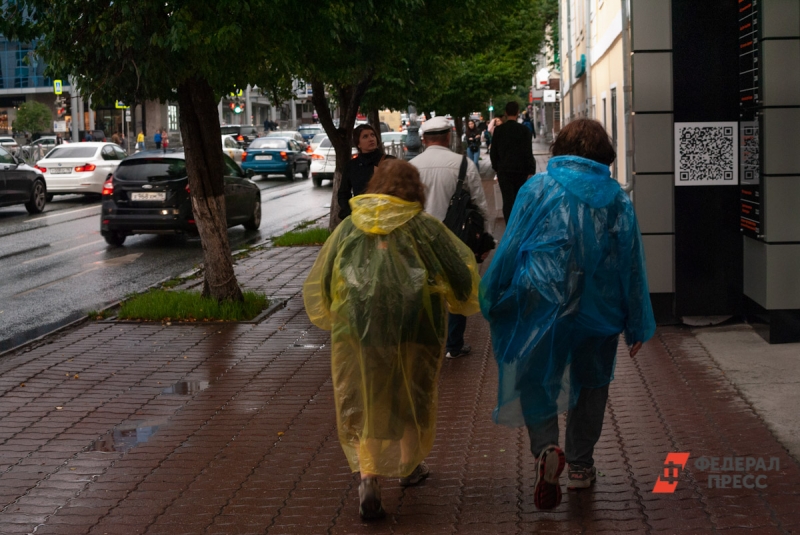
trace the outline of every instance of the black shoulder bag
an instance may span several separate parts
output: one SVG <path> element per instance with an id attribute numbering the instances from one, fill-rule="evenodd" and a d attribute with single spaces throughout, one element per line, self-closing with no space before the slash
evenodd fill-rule
<path id="1" fill-rule="evenodd" d="M 443 223 L 474 252 L 477 262 L 482 262 L 482 255 L 495 248 L 495 239 L 485 231 L 485 223 L 483 217 L 472 200 L 468 188 L 464 185 L 467 169 L 467 158 L 463 157 L 459 171 L 457 187 L 452 197 Z"/>

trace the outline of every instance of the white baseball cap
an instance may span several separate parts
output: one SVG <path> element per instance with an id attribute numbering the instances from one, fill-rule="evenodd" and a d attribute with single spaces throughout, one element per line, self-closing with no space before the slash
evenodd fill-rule
<path id="1" fill-rule="evenodd" d="M 449 132 L 451 128 L 449 121 L 444 116 L 436 116 L 424 122 L 420 128 L 420 133 L 424 135 L 425 133 L 437 134 Z"/>

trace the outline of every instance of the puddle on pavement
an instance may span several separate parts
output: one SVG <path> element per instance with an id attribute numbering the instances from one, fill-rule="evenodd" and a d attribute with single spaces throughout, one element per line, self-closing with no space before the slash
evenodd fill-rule
<path id="1" fill-rule="evenodd" d="M 206 389 L 209 385 L 209 381 L 182 381 L 165 388 L 161 394 L 190 395 Z"/>
<path id="2" fill-rule="evenodd" d="M 89 446 L 89 451 L 108 452 L 126 452 L 139 444 L 146 443 L 156 432 L 163 423 L 159 421 L 159 425 L 144 425 L 119 429 L 114 430 L 111 434 L 107 435 L 101 439 L 95 441 Z"/>

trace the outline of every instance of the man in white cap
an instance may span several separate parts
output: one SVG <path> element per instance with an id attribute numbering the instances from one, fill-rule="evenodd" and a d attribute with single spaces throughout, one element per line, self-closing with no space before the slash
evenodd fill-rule
<path id="1" fill-rule="evenodd" d="M 446 118 L 439 116 L 427 120 L 420 129 L 425 148 L 424 152 L 410 161 L 419 171 L 421 180 L 426 189 L 426 198 L 425 211 L 442 221 L 445 219 L 450 201 L 456 190 L 461 164 L 465 157 L 449 150 L 451 138 L 451 125 Z M 449 318 L 446 358 L 456 358 L 466 355 L 471 351 L 471 347 L 463 342 L 466 325 L 466 316 L 450 314 Z M 467 159 L 467 170 L 464 182 L 467 186 L 472 200 L 486 221 L 488 218 L 487 203 L 478 170 L 474 163 Z"/>

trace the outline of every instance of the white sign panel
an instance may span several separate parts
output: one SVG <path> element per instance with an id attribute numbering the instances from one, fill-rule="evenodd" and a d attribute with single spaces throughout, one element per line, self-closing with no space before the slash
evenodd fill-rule
<path id="1" fill-rule="evenodd" d="M 543 102 L 548 103 L 555 103 L 556 101 L 557 95 L 557 91 L 555 90 L 544 90 L 543 93 Z"/>
<path id="2" fill-rule="evenodd" d="M 67 132 L 66 121 L 54 121 L 53 126 L 54 124 L 54 129 L 53 127 L 54 132 Z"/>
<path id="3" fill-rule="evenodd" d="M 674 128 L 675 166 L 675 186 L 730 186 L 739 184 L 739 153 L 738 134 L 739 126 L 737 122 L 695 122 L 691 123 L 675 123 Z"/>

